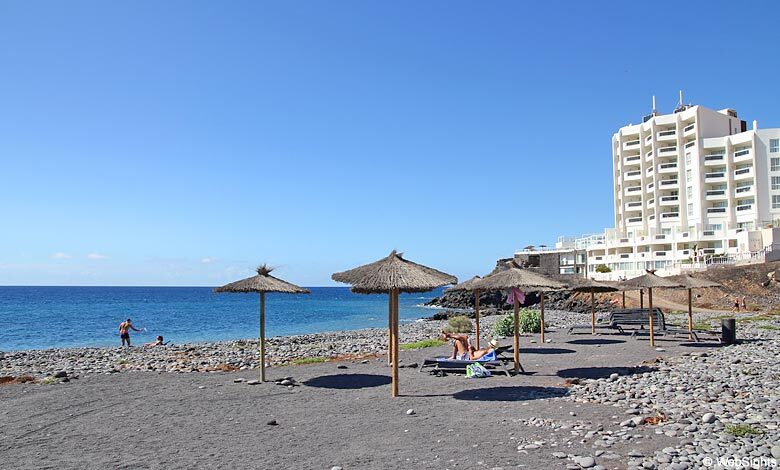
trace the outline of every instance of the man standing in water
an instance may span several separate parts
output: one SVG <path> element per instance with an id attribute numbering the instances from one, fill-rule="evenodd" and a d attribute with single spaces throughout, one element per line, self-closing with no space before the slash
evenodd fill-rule
<path id="1" fill-rule="evenodd" d="M 128 348 L 131 346 L 130 334 L 130 330 L 138 332 L 142 331 L 133 326 L 129 318 L 125 321 L 119 324 L 119 329 L 122 346 L 125 346 L 125 342 Z"/>

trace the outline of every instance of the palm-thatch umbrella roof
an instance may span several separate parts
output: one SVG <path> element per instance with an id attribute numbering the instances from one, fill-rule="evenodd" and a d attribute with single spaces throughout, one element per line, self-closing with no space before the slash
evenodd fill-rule
<path id="1" fill-rule="evenodd" d="M 565 278 L 557 277 L 556 280 L 563 283 L 567 286 L 566 290 L 577 292 L 593 292 L 597 293 L 614 292 L 620 290 L 616 286 L 586 278 L 570 276 Z"/>
<path id="2" fill-rule="evenodd" d="M 269 267 L 264 264 L 256 269 L 257 275 L 237 281 L 228 284 L 214 289 L 214 292 L 221 293 L 250 293 L 269 292 L 295 294 L 311 293 L 309 290 L 298 286 L 270 275 L 274 268 Z"/>
<path id="3" fill-rule="evenodd" d="M 388 256 L 373 263 L 368 264 L 346 271 L 333 274 L 332 279 L 338 282 L 352 284 L 352 292 L 369 294 L 374 293 L 385 293 L 395 288 L 400 292 L 426 292 L 438 287 L 457 283 L 457 278 L 446 273 L 413 262 L 403 258 L 403 254 L 393 250 Z"/>
<path id="4" fill-rule="evenodd" d="M 689 275 L 679 275 L 675 276 L 671 276 L 669 279 L 679 283 L 684 287 L 689 289 L 700 288 L 711 288 L 722 287 L 722 285 L 714 281 L 706 279 L 696 278 Z"/>
<path id="5" fill-rule="evenodd" d="M 482 289 L 478 285 L 479 281 L 483 280 L 481 276 L 475 276 L 470 279 L 447 289 L 449 291 L 473 291 Z"/>
<path id="6" fill-rule="evenodd" d="M 260 324 L 259 341 L 260 363 L 260 381 L 265 381 L 265 293 L 272 293 L 299 294 L 309 294 L 309 290 L 269 275 L 275 269 L 263 264 L 256 269 L 257 275 L 228 284 L 214 289 L 216 293 L 260 293 Z"/>
<path id="7" fill-rule="evenodd" d="M 332 279 L 336 281 L 351 284 L 353 292 L 369 294 L 374 293 L 389 293 L 389 329 L 390 337 L 389 358 L 392 368 L 392 396 L 396 397 L 398 393 L 398 298 L 399 292 L 426 292 L 438 287 L 457 283 L 457 277 L 404 259 L 402 254 L 393 250 L 388 256 L 377 261 L 346 271 L 333 274 Z"/>
<path id="8" fill-rule="evenodd" d="M 547 276 L 519 267 L 515 261 L 509 261 L 502 266 L 498 267 L 489 275 L 484 278 L 475 284 L 481 289 L 492 290 L 503 290 L 515 288 L 526 291 L 543 291 L 564 290 L 566 285 Z"/>
<path id="9" fill-rule="evenodd" d="M 681 283 L 656 275 L 652 271 L 648 271 L 646 274 L 623 281 L 619 285 L 625 288 L 639 289 L 652 288 L 680 288 L 684 287 Z"/>

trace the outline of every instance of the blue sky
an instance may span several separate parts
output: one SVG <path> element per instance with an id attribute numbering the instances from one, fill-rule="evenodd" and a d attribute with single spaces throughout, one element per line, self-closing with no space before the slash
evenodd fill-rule
<path id="1" fill-rule="evenodd" d="M 0 5 L 0 285 L 215 285 L 246 276 L 261 261 L 281 266 L 279 275 L 304 285 L 331 285 L 330 273 L 377 259 L 396 248 L 412 259 L 464 277 L 488 272 L 497 260 L 528 244 L 553 243 L 558 235 L 597 232 L 612 224 L 610 137 L 619 126 L 640 121 L 655 93 L 660 111 L 671 111 L 682 88 L 687 101 L 717 109 L 731 107 L 763 127 L 780 127 L 779 8 L 776 3 L 642 2 L 389 2 L 367 1 L 258 2 L 17 2 Z"/>

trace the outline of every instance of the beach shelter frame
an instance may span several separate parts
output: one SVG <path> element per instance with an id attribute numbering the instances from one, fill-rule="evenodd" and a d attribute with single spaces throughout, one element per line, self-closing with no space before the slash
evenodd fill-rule
<path id="1" fill-rule="evenodd" d="M 399 352 L 398 297 L 401 292 L 426 292 L 450 284 L 457 284 L 456 277 L 429 267 L 412 262 L 403 258 L 403 254 L 393 250 L 388 256 L 375 262 L 357 267 L 350 270 L 332 274 L 332 280 L 352 285 L 351 290 L 357 293 L 369 294 L 380 293 L 388 293 L 389 333 L 389 353 L 391 364 L 391 393 L 393 397 L 397 397 L 399 393 L 398 360 Z"/>
<path id="2" fill-rule="evenodd" d="M 298 286 L 270 275 L 274 268 L 269 267 L 264 264 L 256 269 L 257 275 L 222 286 L 214 289 L 214 293 L 259 293 L 259 343 L 260 365 L 260 381 L 265 382 L 266 357 L 265 338 L 265 293 L 306 294 L 310 293 L 309 290 Z"/>
<path id="3" fill-rule="evenodd" d="M 568 291 L 577 292 L 590 293 L 591 307 L 591 334 L 595 336 L 596 328 L 595 301 L 595 294 L 598 293 L 615 292 L 619 290 L 617 287 L 612 286 L 587 278 L 581 278 L 573 277 L 565 281 L 569 286 Z"/>
<path id="4" fill-rule="evenodd" d="M 692 290 L 695 288 L 713 288 L 722 287 L 722 285 L 716 282 L 703 279 L 695 278 L 689 275 L 679 275 L 669 278 L 683 285 L 687 290 L 688 320 L 689 340 L 693 340 L 693 322 L 692 299 Z"/>
<path id="5" fill-rule="evenodd" d="M 653 308 L 653 288 L 672 288 L 672 289 L 684 287 L 683 285 L 674 281 L 658 276 L 654 274 L 655 270 L 647 270 L 646 274 L 624 281 L 619 284 L 620 287 L 627 290 L 636 289 L 647 289 L 648 295 L 649 330 L 650 346 L 655 347 L 654 333 Z"/>
<path id="6" fill-rule="evenodd" d="M 509 261 L 481 280 L 475 283 L 475 287 L 484 290 L 506 290 L 517 289 L 528 292 L 541 292 L 541 309 L 540 318 L 542 339 L 544 336 L 544 322 L 543 305 L 544 292 L 551 291 L 564 290 L 566 285 L 541 274 L 522 268 L 513 261 Z M 515 373 L 519 373 L 520 368 L 519 355 L 519 303 L 515 298 L 513 312 L 514 320 L 513 345 L 514 352 L 513 356 Z"/>

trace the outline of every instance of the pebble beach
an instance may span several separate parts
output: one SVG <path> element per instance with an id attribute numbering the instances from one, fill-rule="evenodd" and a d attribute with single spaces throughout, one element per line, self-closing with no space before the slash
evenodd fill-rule
<path id="1" fill-rule="evenodd" d="M 440 378 L 416 370 L 425 357 L 449 354 L 448 345 L 401 352 L 401 397 L 390 399 L 385 330 L 373 329 L 270 338 L 271 383 L 256 382 L 256 340 L 167 346 L 163 348 L 85 348 L 7 352 L 1 357 L 0 376 L 30 375 L 36 382 L 0 386 L 0 415 L 7 424 L 0 432 L 0 458 L 13 460 L 18 468 L 40 468 L 44 458 L 59 468 L 225 468 L 250 468 L 259 454 L 264 458 L 262 468 L 548 468 L 639 469 L 731 468 L 728 463 L 748 463 L 740 468 L 769 468 L 780 455 L 780 397 L 777 358 L 780 353 L 780 318 L 771 316 L 737 318 L 740 344 L 729 346 L 662 336 L 651 349 L 645 339 L 618 335 L 567 334 L 568 326 L 588 321 L 586 315 L 547 310 L 548 342 L 540 345 L 538 335 L 522 335 L 521 356 L 526 375 L 471 380 L 455 375 Z M 443 321 L 421 321 L 401 326 L 401 344 L 436 337 Z M 103 455 L 101 447 L 108 439 L 144 443 L 151 448 L 125 460 Z M 479 446 L 471 447 L 466 429 L 490 421 L 502 431 L 479 439 Z M 119 412 L 127 427 L 117 430 L 110 409 L 121 401 L 138 410 Z M 718 325 L 721 314 L 696 313 L 696 321 Z M 482 318 L 483 337 L 489 338 L 491 325 L 499 316 Z M 234 443 L 252 429 L 253 436 L 239 450 Z M 293 366 L 297 359 L 321 358 L 327 361 Z M 93 457 L 87 465 L 77 458 L 76 448 Z M 685 315 L 668 315 L 667 322 L 683 323 Z M 261 407 L 234 407 L 249 400 Z"/>

